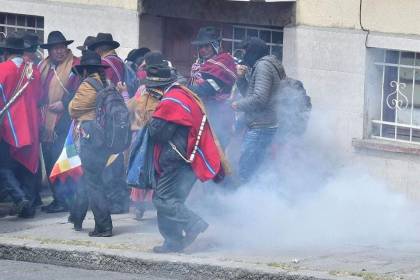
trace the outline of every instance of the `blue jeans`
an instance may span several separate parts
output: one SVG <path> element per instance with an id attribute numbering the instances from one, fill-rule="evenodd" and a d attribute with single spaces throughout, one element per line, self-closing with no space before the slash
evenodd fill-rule
<path id="1" fill-rule="evenodd" d="M 256 173 L 263 162 L 266 155 L 267 149 L 272 142 L 277 131 L 277 128 L 249 128 L 246 132 L 244 136 L 243 142 L 241 148 L 241 153 L 239 161 L 239 178 L 242 185 L 250 181 L 255 173 Z"/>

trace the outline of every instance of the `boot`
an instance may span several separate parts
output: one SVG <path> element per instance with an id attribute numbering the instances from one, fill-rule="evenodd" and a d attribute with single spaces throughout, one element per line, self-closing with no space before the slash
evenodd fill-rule
<path id="1" fill-rule="evenodd" d="M 89 235 L 91 237 L 112 237 L 113 233 L 112 235 L 112 229 L 107 230 L 103 231 L 99 231 L 96 229 L 93 231 L 89 232 L 88 236 Z"/>
<path id="2" fill-rule="evenodd" d="M 187 230 L 186 229 L 186 234 L 184 238 L 184 247 L 187 247 L 193 243 L 196 239 L 200 233 L 204 232 L 208 227 L 210 225 L 203 220 L 199 220 L 192 226 Z"/>

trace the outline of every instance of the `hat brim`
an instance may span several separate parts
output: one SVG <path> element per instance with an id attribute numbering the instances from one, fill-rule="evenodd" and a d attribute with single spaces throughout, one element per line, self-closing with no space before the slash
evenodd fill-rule
<path id="1" fill-rule="evenodd" d="M 110 67 L 108 65 L 98 64 L 85 64 L 83 65 L 77 65 L 73 66 L 72 70 L 74 74 L 76 71 L 76 74 L 81 73 L 83 70 L 84 69 L 88 67 L 101 67 L 105 69 Z"/>
<path id="2" fill-rule="evenodd" d="M 177 76 L 174 74 L 173 73 L 169 79 L 164 81 L 150 80 L 147 78 L 144 80 L 142 84 L 143 84 L 147 87 L 158 87 L 163 86 L 174 83 L 176 80 L 177 82 Z"/>
<path id="3" fill-rule="evenodd" d="M 221 41 L 222 39 L 220 36 L 219 38 L 212 40 L 195 40 L 191 42 L 191 44 L 196 46 L 199 45 L 203 45 L 210 44 L 215 41 Z"/>
<path id="4" fill-rule="evenodd" d="M 6 42 L 2 42 L 1 44 L 0 42 L 0 49 L 5 50 L 18 50 L 22 51 L 29 50 L 31 47 L 32 46 L 26 43 L 24 43 L 24 46 L 20 48 L 18 47 L 14 47 L 8 46 L 4 43 Z"/>
<path id="5" fill-rule="evenodd" d="M 67 40 L 65 41 L 52 43 L 40 44 L 40 48 L 44 49 L 48 49 L 55 45 L 63 44 L 67 46 L 73 43 L 75 41 L 73 40 Z"/>
<path id="6" fill-rule="evenodd" d="M 108 45 L 112 47 L 112 49 L 116 49 L 120 47 L 120 43 L 116 41 L 98 41 L 100 42 L 95 42 L 89 45 L 88 48 L 90 50 L 94 51 L 95 49 L 96 48 L 103 45 Z"/>

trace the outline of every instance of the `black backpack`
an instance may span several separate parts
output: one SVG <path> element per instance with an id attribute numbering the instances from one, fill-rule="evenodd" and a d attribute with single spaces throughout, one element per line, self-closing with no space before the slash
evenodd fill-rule
<path id="1" fill-rule="evenodd" d="M 93 87 L 94 87 L 97 93 L 96 106 L 96 120 L 100 128 L 103 128 L 104 144 L 109 151 L 114 154 L 122 152 L 128 148 L 131 142 L 131 134 L 130 121 L 128 109 L 121 94 L 120 95 L 113 84 L 108 84 L 105 88 L 101 82 L 93 78 L 87 78 L 87 82 Z"/>
<path id="2" fill-rule="evenodd" d="M 312 107 L 311 99 L 308 95 L 301 81 L 287 77 L 281 81 L 279 93 L 277 98 L 278 106 L 278 115 L 280 123 L 279 131 L 281 135 L 288 137 L 293 135 L 296 136 L 301 136 L 306 130 Z"/>

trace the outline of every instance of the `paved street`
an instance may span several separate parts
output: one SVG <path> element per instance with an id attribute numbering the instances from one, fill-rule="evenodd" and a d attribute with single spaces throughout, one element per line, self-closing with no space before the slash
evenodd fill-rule
<path id="1" fill-rule="evenodd" d="M 160 280 L 175 279 L 173 278 L 165 278 L 146 275 L 141 275 L 93 270 L 88 270 L 50 265 L 33 263 L 12 261 L 4 260 L 0 260 L 0 279 L 5 280 L 14 280 L 18 279 L 33 280 L 76 280 L 74 279 L 83 280 L 132 280 L 136 279 L 149 280 Z"/>
<path id="2" fill-rule="evenodd" d="M 133 220 L 133 214 L 114 215 L 115 236 L 111 238 L 97 239 L 89 238 L 87 232 L 93 228 L 93 218 L 90 212 L 82 232 L 73 232 L 71 224 L 67 223 L 67 213 L 49 214 L 39 213 L 35 219 L 21 220 L 14 217 L 0 218 L 0 259 L 3 252 L 5 257 L 19 260 L 61 263 L 69 265 L 86 265 L 86 260 L 92 268 L 99 267 L 105 270 L 114 270 L 141 273 L 136 275 L 130 274 L 115 274 L 106 272 L 75 270 L 81 276 L 68 278 L 73 273 L 66 273 L 73 268 L 52 267 L 39 264 L 14 263 L 1 261 L 0 266 L 0 279 L 35 279 L 37 273 L 44 275 L 45 271 L 51 272 L 55 279 L 96 279 L 88 276 L 94 274 L 101 279 L 165 279 L 166 278 L 146 278 L 141 274 L 145 271 L 154 271 L 151 273 L 170 273 L 178 276 L 183 273 L 190 274 L 194 267 L 187 264 L 210 265 L 219 269 L 226 267 L 277 273 L 283 272 L 310 275 L 321 275 L 321 279 L 393 279 L 416 280 L 420 279 L 419 261 L 420 255 L 420 243 L 409 243 L 397 242 L 391 247 L 350 245 L 333 248 L 318 248 L 318 250 L 307 248 L 289 250 L 273 248 L 269 251 L 246 250 L 224 247 L 217 238 L 217 225 L 213 223 L 211 228 L 196 241 L 185 253 L 161 255 L 151 253 L 152 247 L 163 242 L 156 226 L 155 213 L 147 211 L 145 219 L 140 222 Z M 16 248 L 6 249 L 10 246 L 26 246 L 17 253 Z M 209 266 L 204 269 L 194 271 L 208 271 Z M 63 276 L 57 276 L 62 270 Z"/>

